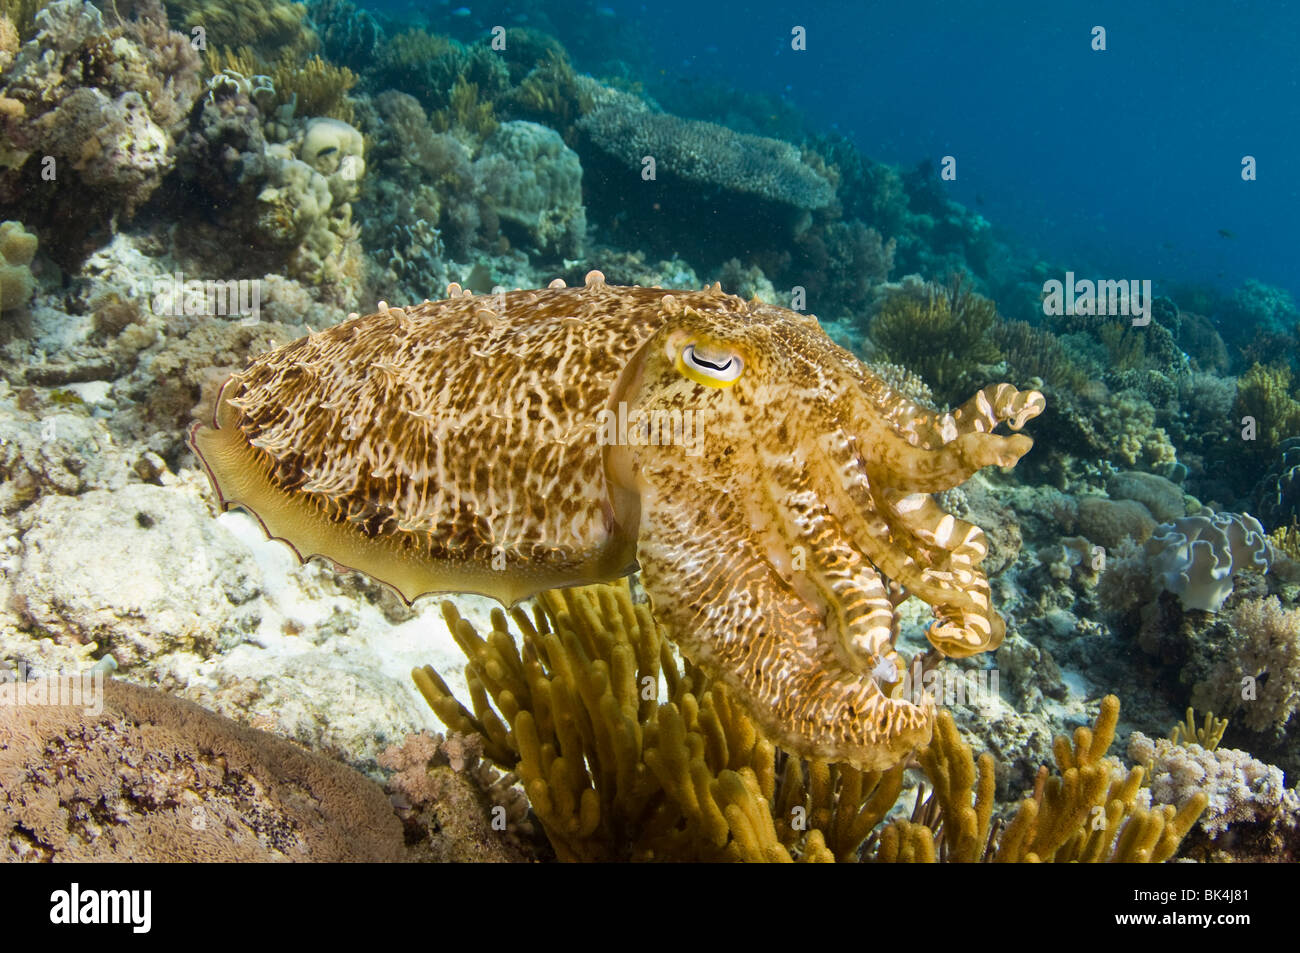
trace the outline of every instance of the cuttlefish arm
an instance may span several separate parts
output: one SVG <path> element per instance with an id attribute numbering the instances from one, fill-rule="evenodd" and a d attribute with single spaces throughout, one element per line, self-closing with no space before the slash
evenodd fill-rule
<path id="1" fill-rule="evenodd" d="M 780 559 L 755 532 L 753 514 L 729 497 L 675 493 L 677 473 L 645 471 L 641 492 L 642 518 L 638 556 L 642 583 L 651 598 L 656 617 L 667 626 L 684 653 L 725 685 L 778 745 L 807 757 L 850 763 L 864 770 L 885 770 L 931 737 L 934 708 L 928 694 L 915 702 L 889 694 L 902 686 L 903 665 L 892 647 L 892 604 L 883 580 L 844 543 L 829 520 L 812 516 L 789 548 L 802 544 L 815 560 L 795 573 L 807 580 L 804 594 L 779 568 Z"/>

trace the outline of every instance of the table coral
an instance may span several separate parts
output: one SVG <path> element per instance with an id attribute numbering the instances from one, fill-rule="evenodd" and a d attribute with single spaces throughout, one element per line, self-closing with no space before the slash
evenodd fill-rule
<path id="1" fill-rule="evenodd" d="M 982 530 L 943 511 L 930 495 L 955 486 L 986 465 L 1012 466 L 1033 444 L 1027 436 L 994 433 L 1004 423 L 1016 431 L 1043 410 L 1041 394 L 992 385 L 950 413 L 933 413 L 892 392 L 849 353 L 833 345 L 811 317 L 708 290 L 698 293 L 611 287 L 594 271 L 582 289 L 552 288 L 475 299 L 453 287 L 451 299 L 359 318 L 265 354 L 227 384 L 212 426 L 191 437 L 226 506 L 244 506 L 305 557 L 318 553 L 381 579 L 410 599 L 431 591 L 480 591 L 510 604 L 542 589 L 617 578 L 638 562 L 657 614 L 687 655 L 709 671 L 774 738 L 806 755 L 847 761 L 869 770 L 891 766 L 930 734 L 929 705 L 903 698 L 895 609 L 906 593 L 920 597 L 935 613 L 926 637 L 943 655 L 965 656 L 996 648 L 1005 631 L 980 564 L 988 549 Z M 802 408 L 797 431 L 785 416 L 789 406 Z M 660 436 L 642 436 L 652 420 Z"/>
<path id="2" fill-rule="evenodd" d="M 576 124 L 598 148 L 614 157 L 626 167 L 640 173 L 645 155 L 654 157 L 659 169 L 694 185 L 733 192 L 800 209 L 820 209 L 830 204 L 834 197 L 834 186 L 804 161 L 798 149 L 787 142 L 739 133 L 715 124 L 658 113 L 642 112 L 609 105 L 588 113 Z"/>

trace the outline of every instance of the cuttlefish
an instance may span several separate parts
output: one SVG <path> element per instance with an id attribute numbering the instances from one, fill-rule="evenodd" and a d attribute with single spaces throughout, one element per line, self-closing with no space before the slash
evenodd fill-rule
<path id="1" fill-rule="evenodd" d="M 610 286 L 594 271 L 580 289 L 562 285 L 476 297 L 452 284 L 448 299 L 354 318 L 263 354 L 224 384 L 211 425 L 195 427 L 189 441 L 211 476 L 221 507 L 243 507 L 306 560 L 317 555 L 386 583 L 408 601 L 429 593 L 475 592 L 512 604 L 545 589 L 613 580 L 637 570 L 655 615 L 684 655 L 726 688 L 774 741 L 795 754 L 880 770 L 895 764 L 930 738 L 935 708 L 925 693 L 904 693 L 896 606 L 910 594 L 934 608 L 927 639 L 945 656 L 965 656 L 996 648 L 1005 632 L 979 564 L 988 549 L 982 530 L 945 512 L 930 495 L 961 483 L 983 466 L 1013 466 L 1033 443 L 1027 435 L 994 433 L 1003 422 L 1016 431 L 1045 408 L 1042 395 L 1003 384 L 986 387 L 954 411 L 937 413 L 895 392 L 850 353 L 831 342 L 813 316 L 725 294 L 718 285 L 699 293 Z"/>

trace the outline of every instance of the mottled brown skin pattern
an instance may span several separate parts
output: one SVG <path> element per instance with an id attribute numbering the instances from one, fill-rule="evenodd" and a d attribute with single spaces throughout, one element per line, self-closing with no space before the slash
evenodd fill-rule
<path id="1" fill-rule="evenodd" d="M 608 287 L 595 272 L 584 288 L 513 292 L 480 298 L 464 296 L 356 319 L 266 354 L 226 384 L 213 427 L 191 435 L 225 506 L 243 505 L 304 556 L 318 554 L 377 576 L 411 599 L 426 592 L 477 591 L 511 602 L 548 587 L 610 580 L 638 565 L 655 613 L 684 653 L 730 690 L 775 741 L 796 754 L 883 770 L 930 738 L 933 703 L 901 697 L 903 665 L 894 650 L 897 604 L 910 593 L 935 608 L 929 638 L 944 654 L 960 656 L 996 648 L 1004 632 L 978 564 L 987 551 L 981 530 L 945 514 L 928 495 L 959 484 L 984 465 L 1012 466 L 1032 444 L 1027 436 L 991 433 L 1000 422 L 1017 429 L 1043 409 L 1043 396 L 997 384 L 949 414 L 928 412 L 890 390 L 849 353 L 831 343 L 812 317 L 720 293 Z M 697 415 L 704 437 L 697 445 L 644 445 L 603 445 L 601 410 Z M 733 356 L 744 363 L 738 378 L 725 384 L 684 371 L 684 354 L 723 365 Z"/>

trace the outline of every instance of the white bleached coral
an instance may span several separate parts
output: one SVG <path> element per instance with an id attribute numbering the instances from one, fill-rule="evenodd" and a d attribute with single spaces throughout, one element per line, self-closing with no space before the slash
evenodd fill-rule
<path id="1" fill-rule="evenodd" d="M 1300 815 L 1300 797 L 1294 789 L 1286 789 L 1282 769 L 1253 759 L 1246 751 L 1220 748 L 1211 752 L 1196 744 L 1176 744 L 1166 739 L 1154 739 L 1135 731 L 1129 742 L 1128 755 L 1133 761 L 1147 766 L 1152 804 L 1181 804 L 1198 791 L 1204 791 L 1209 798 L 1209 806 L 1197 824 L 1212 838 L 1223 833 L 1236 824 L 1282 823 L 1294 828 Z"/>

